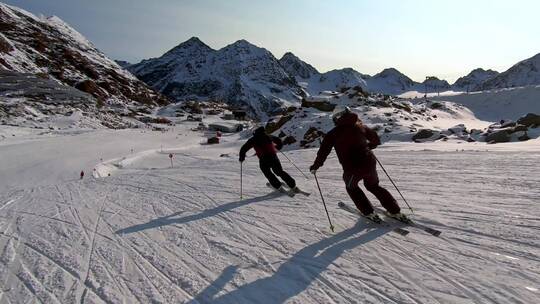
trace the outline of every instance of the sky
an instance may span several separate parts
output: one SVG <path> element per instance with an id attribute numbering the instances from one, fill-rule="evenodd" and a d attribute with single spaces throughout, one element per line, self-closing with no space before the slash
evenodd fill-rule
<path id="1" fill-rule="evenodd" d="M 240 39 L 245 39 L 258 46 L 266 48 L 279 58 L 286 52 L 290 51 L 322 72 L 351 66 L 360 72 L 373 75 L 388 67 L 393 67 L 417 81 L 423 81 L 426 76 L 435 76 L 452 81 L 478 67 L 493 69 L 502 72 L 518 62 L 540 53 L 540 27 L 538 23 L 540 1 L 530 0 L 473 0 L 455 0 L 451 1 L 433 0 L 249 0 L 91 0 L 1 0 L 5 3 L 20 7 L 37 15 L 58 16 L 78 30 L 110 57 L 135 63 L 143 59 L 160 56 L 168 50 L 195 35 L 212 48 L 219 49 Z"/>

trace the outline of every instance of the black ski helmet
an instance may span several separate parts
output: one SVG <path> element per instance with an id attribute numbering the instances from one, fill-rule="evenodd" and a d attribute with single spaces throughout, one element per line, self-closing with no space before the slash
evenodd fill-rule
<path id="1" fill-rule="evenodd" d="M 337 122 L 344 114 L 351 113 L 351 109 L 347 106 L 337 106 L 334 110 L 332 114 L 332 119 L 335 125 Z"/>
<path id="2" fill-rule="evenodd" d="M 266 132 L 265 128 L 261 126 L 262 127 L 258 127 L 253 133 L 253 135 L 258 136 L 260 136 L 266 134 Z"/>

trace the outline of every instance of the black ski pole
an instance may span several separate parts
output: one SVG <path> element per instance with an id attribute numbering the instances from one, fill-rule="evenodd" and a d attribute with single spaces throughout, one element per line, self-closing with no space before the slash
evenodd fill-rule
<path id="1" fill-rule="evenodd" d="M 287 155 L 280 150 L 280 152 L 294 167 L 307 179 L 309 179 L 309 177 L 294 164 L 296 163 L 292 162 L 292 161 Z"/>
<path id="2" fill-rule="evenodd" d="M 331 221 L 328 210 L 327 209 L 323 195 L 317 178 L 316 173 L 313 173 L 315 178 L 316 183 L 320 194 L 321 198 L 326 214 L 327 215 L 330 226 L 331 231 L 334 232 L 334 227 Z"/>
<path id="3" fill-rule="evenodd" d="M 243 162 L 241 162 L 240 175 L 240 198 L 242 201 L 243 197 Z"/>
<path id="4" fill-rule="evenodd" d="M 412 208 L 404 197 L 399 189 L 390 176 L 382 164 L 376 156 L 374 155 L 375 158 L 382 169 L 389 179 L 404 201 L 408 207 L 411 211 L 411 213 L 415 213 L 414 212 Z"/>

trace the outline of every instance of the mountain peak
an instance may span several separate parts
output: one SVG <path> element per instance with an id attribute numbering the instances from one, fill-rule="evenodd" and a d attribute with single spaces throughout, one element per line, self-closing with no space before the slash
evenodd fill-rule
<path id="1" fill-rule="evenodd" d="M 402 73 L 398 70 L 394 68 L 387 68 L 385 69 L 379 73 L 373 76 L 373 78 L 382 78 L 393 77 L 402 78 L 406 81 L 412 83 L 413 81 L 407 76 Z"/>
<path id="2" fill-rule="evenodd" d="M 291 52 L 286 52 L 282 57 L 280 60 L 291 60 L 289 59 L 295 60 L 299 60 L 301 61 L 299 57 L 298 57 L 294 54 Z"/>
<path id="3" fill-rule="evenodd" d="M 280 64 L 285 70 L 288 74 L 294 77 L 309 78 L 313 75 L 320 74 L 314 67 L 307 63 L 303 61 L 298 57 L 291 52 L 286 52 L 279 61 Z"/>
<path id="4" fill-rule="evenodd" d="M 165 55 L 170 55 L 177 56 L 178 54 L 182 54 L 186 52 L 186 50 L 191 53 L 200 52 L 204 52 L 204 53 L 214 50 L 211 48 L 203 42 L 197 37 L 191 37 L 191 38 L 181 43 L 172 49 L 168 51 Z"/>
<path id="5" fill-rule="evenodd" d="M 241 39 L 225 47 L 227 48 L 231 47 L 240 48 L 256 48 L 258 49 L 259 47 L 255 45 L 244 39 Z"/>
<path id="6" fill-rule="evenodd" d="M 187 48 L 192 47 L 198 47 L 211 48 L 203 42 L 197 37 L 191 37 L 191 38 L 180 44 L 177 47 Z"/>

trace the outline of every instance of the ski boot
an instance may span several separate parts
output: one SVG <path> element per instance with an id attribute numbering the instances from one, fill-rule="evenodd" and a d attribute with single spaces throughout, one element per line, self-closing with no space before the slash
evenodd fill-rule
<path id="1" fill-rule="evenodd" d="M 367 215 L 363 215 L 364 217 L 373 222 L 378 224 L 382 223 L 382 219 L 379 216 L 379 215 L 374 212 L 371 213 Z"/>
<path id="2" fill-rule="evenodd" d="M 395 219 L 399 221 L 407 224 L 411 224 L 412 222 L 412 220 L 410 219 L 404 214 L 400 212 L 392 214 L 393 213 L 387 213 L 388 216 Z"/>

